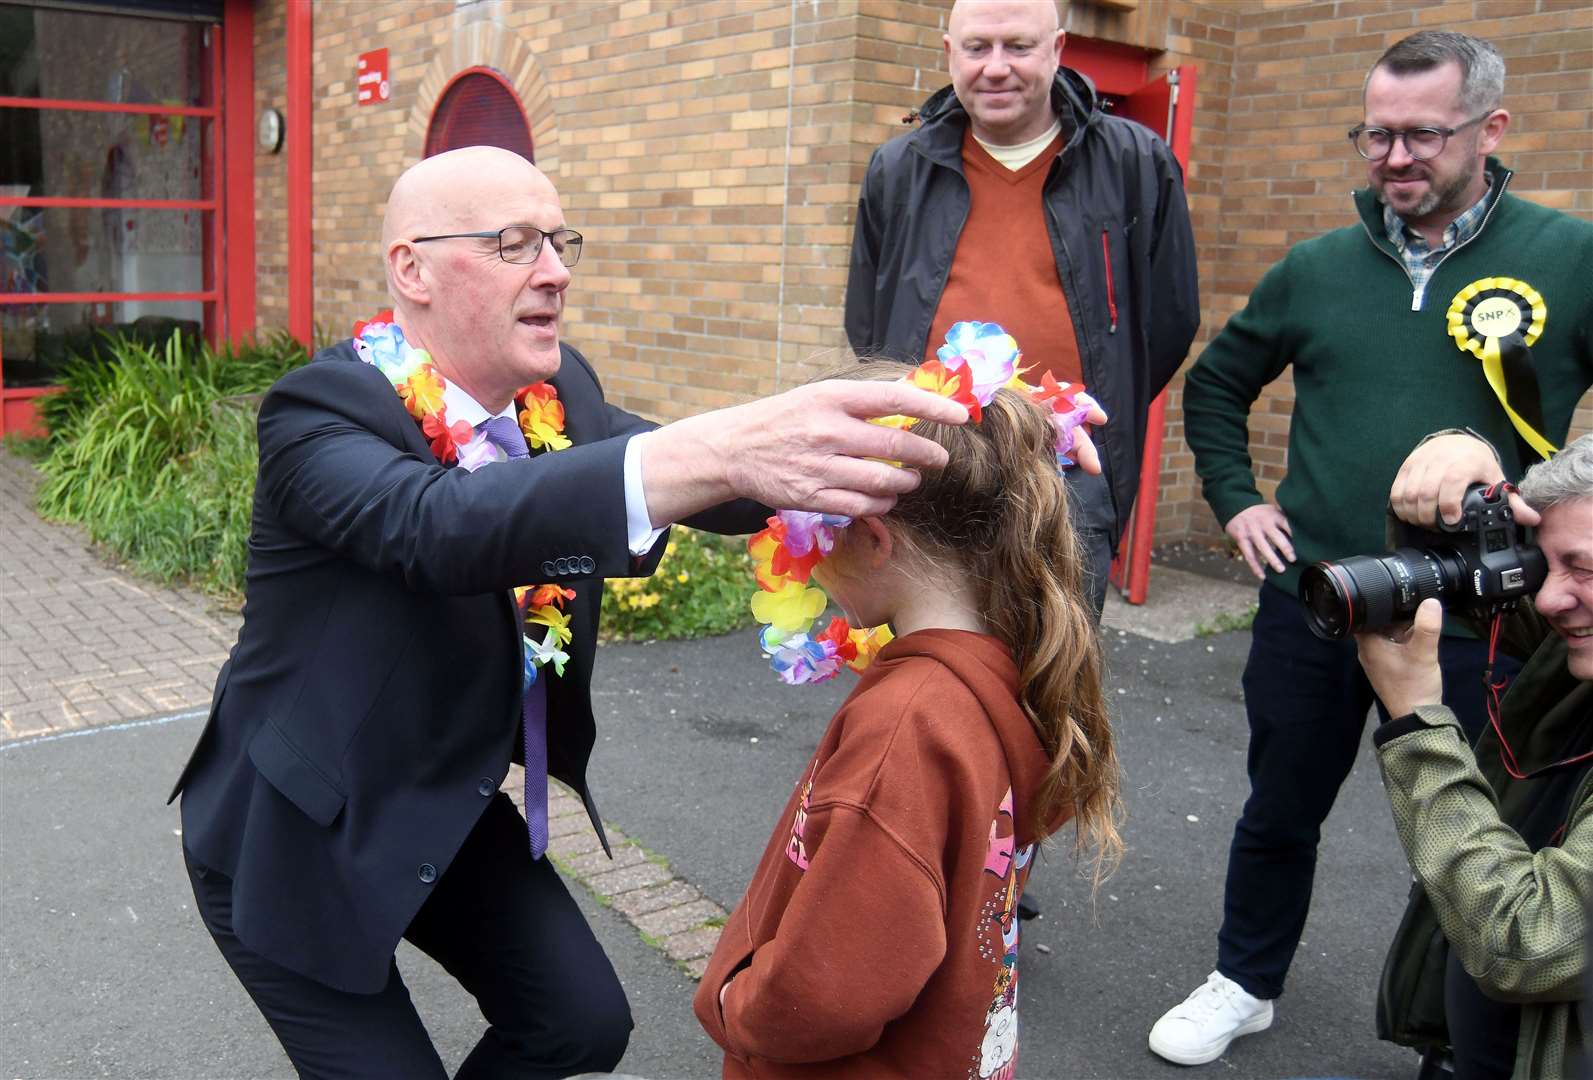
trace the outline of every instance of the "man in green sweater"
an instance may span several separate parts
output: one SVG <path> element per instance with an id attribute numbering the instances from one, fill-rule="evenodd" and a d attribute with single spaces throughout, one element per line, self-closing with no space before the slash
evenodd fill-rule
<path id="1" fill-rule="evenodd" d="M 1248 761 L 1251 790 L 1231 842 L 1216 969 L 1189 997 L 1162 1016 L 1150 1032 L 1149 1048 L 1169 1061 L 1197 1065 L 1220 1057 L 1234 1037 L 1268 1028 L 1307 915 L 1320 829 L 1353 762 L 1373 695 L 1349 642 L 1322 642 L 1309 633 L 1296 595 L 1302 565 L 1382 550 L 1388 492 L 1407 450 L 1429 431 L 1468 427 L 1499 448 L 1507 475 L 1519 477 L 1528 463 L 1565 438 L 1576 404 L 1593 379 L 1593 225 L 1512 196 L 1510 171 L 1492 157 L 1511 121 L 1502 104 L 1504 63 L 1492 45 L 1464 34 L 1425 30 L 1394 44 L 1373 66 L 1364 85 L 1365 121 L 1350 133 L 1355 148 L 1368 162 L 1369 189 L 1354 193 L 1360 222 L 1297 245 L 1265 277 L 1192 368 L 1185 388 L 1185 427 L 1208 502 L 1262 584 L 1243 684 L 1251 734 Z M 1248 448 L 1247 416 L 1254 401 L 1287 368 L 1292 368 L 1295 398 L 1286 475 L 1272 505 L 1258 492 Z M 1460 635 L 1444 637 L 1440 651 L 1447 701 L 1473 736 L 1485 721 L 1482 643 Z"/>

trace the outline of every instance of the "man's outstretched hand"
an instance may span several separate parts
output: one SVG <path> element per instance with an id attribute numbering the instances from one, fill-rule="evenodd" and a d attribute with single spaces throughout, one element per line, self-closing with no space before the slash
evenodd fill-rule
<path id="1" fill-rule="evenodd" d="M 770 506 L 860 517 L 884 515 L 899 496 L 918 484 L 917 468 L 941 468 L 947 459 L 944 448 L 910 431 L 871 423 L 869 419 L 900 414 L 948 424 L 967 423 L 968 411 L 950 399 L 904 383 L 831 380 L 680 421 L 643 436 L 642 468 L 649 515 L 656 528 L 735 497 L 751 498 Z"/>

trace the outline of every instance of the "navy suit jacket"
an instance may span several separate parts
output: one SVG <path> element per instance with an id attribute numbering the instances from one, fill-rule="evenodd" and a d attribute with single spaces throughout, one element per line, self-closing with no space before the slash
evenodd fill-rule
<path id="1" fill-rule="evenodd" d="M 589 694 L 604 577 L 650 575 L 662 554 L 665 536 L 640 560 L 629 552 L 622 477 L 625 438 L 655 426 L 605 402 L 595 374 L 581 354 L 565 345 L 555 385 L 566 414 L 568 450 L 485 466 L 474 473 L 440 466 L 391 384 L 344 341 L 278 381 L 263 400 L 259 417 L 260 466 L 254 500 L 243 621 L 237 644 L 219 674 L 208 723 L 172 795 L 182 794 L 183 843 L 195 861 L 233 878 L 234 932 L 255 953 L 335 988 L 368 994 L 384 987 L 396 944 L 521 752 L 522 636 L 511 594 L 513 586 L 554 582 L 573 588 L 571 660 L 561 678 L 548 673 L 549 770 L 579 794 L 601 838 L 604 830 L 584 774 L 596 734 Z M 732 503 L 690 521 L 723 532 L 754 531 L 767 511 L 753 503 Z"/>

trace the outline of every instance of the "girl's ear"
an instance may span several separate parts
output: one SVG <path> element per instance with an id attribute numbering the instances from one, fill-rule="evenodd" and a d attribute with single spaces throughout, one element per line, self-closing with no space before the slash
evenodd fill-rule
<path id="1" fill-rule="evenodd" d="M 853 525 L 862 525 L 862 529 L 855 534 L 860 542 L 859 551 L 865 566 L 872 570 L 880 569 L 891 559 L 894 549 L 894 538 L 888 526 L 878 517 L 865 517 L 855 520 Z"/>

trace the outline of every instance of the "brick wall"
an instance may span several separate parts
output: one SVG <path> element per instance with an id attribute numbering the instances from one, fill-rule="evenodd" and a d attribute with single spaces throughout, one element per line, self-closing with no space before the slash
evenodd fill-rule
<path id="1" fill-rule="evenodd" d="M 1232 67 L 1241 9 L 1231 3 L 1176 0 L 1168 13 L 1167 51 L 1152 63 L 1152 74 L 1192 63 L 1196 67 L 1197 79 L 1191 153 L 1185 181 L 1195 239 L 1203 308 L 1201 328 L 1190 352 L 1196 357 L 1231 309 L 1216 313 L 1212 303 L 1213 296 L 1250 286 L 1232 281 L 1235 270 L 1227 257 L 1224 201 L 1230 180 L 1222 151 L 1227 144 L 1230 121 L 1228 104 L 1233 90 Z M 1209 535 L 1210 512 L 1199 498 L 1193 456 L 1183 438 L 1182 402 L 1183 372 L 1169 384 L 1155 535 L 1159 541 Z"/>
<path id="2" fill-rule="evenodd" d="M 314 19 L 314 203 L 316 323 L 336 337 L 355 319 L 386 304 L 376 235 L 386 191 L 402 169 L 420 158 L 428 116 L 448 77 L 475 63 L 495 67 L 513 84 L 529 114 L 538 158 L 559 186 L 567 216 L 590 240 L 570 293 L 565 337 L 590 351 L 615 401 L 662 420 L 785 388 L 846 357 L 841 314 L 857 188 L 873 147 L 902 130 L 901 117 L 946 82 L 940 39 L 949 4 L 889 0 L 612 0 L 550 3 L 317 1 Z M 1193 355 L 1243 302 L 1260 275 L 1296 241 L 1353 221 L 1347 194 L 1365 175 L 1342 133 L 1360 118 L 1360 82 L 1384 46 L 1423 25 L 1465 30 L 1495 40 L 1510 62 L 1506 104 L 1516 116 L 1502 154 L 1520 173 L 1512 191 L 1593 218 L 1593 10 L 1581 0 L 1145 0 L 1166 14 L 1165 28 L 1134 20 L 1134 33 L 1165 40 L 1152 71 L 1193 62 L 1199 82 L 1189 186 L 1202 286 L 1203 324 Z M 1170 388 L 1157 538 L 1221 536 L 1199 493 L 1181 424 L 1181 375 Z M 285 155 L 257 155 L 261 325 L 285 326 Z M 1252 415 L 1253 450 L 1265 492 L 1282 476 L 1292 392 L 1286 377 L 1268 390 Z M 283 107 L 283 0 L 260 0 L 256 10 L 257 105 Z M 356 107 L 353 78 L 358 53 L 389 49 L 392 101 Z M 1578 429 L 1593 430 L 1592 402 L 1579 412 Z"/>

